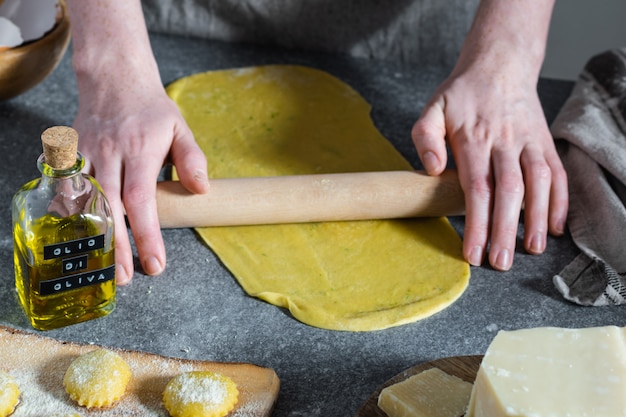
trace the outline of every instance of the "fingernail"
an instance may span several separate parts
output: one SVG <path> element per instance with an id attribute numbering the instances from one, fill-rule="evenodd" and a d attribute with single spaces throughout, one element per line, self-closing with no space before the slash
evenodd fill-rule
<path id="1" fill-rule="evenodd" d="M 545 248 L 543 236 L 542 234 L 537 234 L 532 237 L 528 250 L 531 253 L 535 254 L 539 254 L 543 252 Z"/>
<path id="2" fill-rule="evenodd" d="M 144 264 L 144 268 L 145 272 L 149 275 L 159 275 L 163 270 L 162 266 L 158 259 L 156 257 L 152 256 L 152 257 L 147 258 Z"/>
<path id="3" fill-rule="evenodd" d="M 510 253 L 508 249 L 502 249 L 497 255 L 494 267 L 497 269 L 502 270 L 504 271 L 509 269 L 511 265 L 511 258 Z"/>
<path id="4" fill-rule="evenodd" d="M 562 234 L 565 232 L 566 223 L 566 219 L 561 218 L 561 219 L 558 220 L 555 226 L 556 230 L 557 233 Z"/>
<path id="5" fill-rule="evenodd" d="M 206 182 L 206 174 L 204 171 L 200 170 L 196 170 L 194 173 L 194 179 L 199 182 Z"/>
<path id="6" fill-rule="evenodd" d="M 131 277 L 123 266 L 119 264 L 117 264 L 115 269 L 116 275 L 116 284 L 119 285 L 125 285 L 129 283 L 131 279 Z"/>
<path id="7" fill-rule="evenodd" d="M 439 167 L 440 163 L 435 153 L 431 151 L 426 151 L 422 156 L 422 162 L 427 172 L 436 171 Z"/>
<path id="8" fill-rule="evenodd" d="M 200 183 L 206 187 L 208 187 L 208 183 L 209 184 L 206 172 L 199 170 L 198 170 L 194 172 L 194 180 Z"/>
<path id="9" fill-rule="evenodd" d="M 483 254 L 483 250 L 481 246 L 475 246 L 471 251 L 469 255 L 469 263 L 472 265 L 476 266 L 480 266 L 482 263 Z"/>

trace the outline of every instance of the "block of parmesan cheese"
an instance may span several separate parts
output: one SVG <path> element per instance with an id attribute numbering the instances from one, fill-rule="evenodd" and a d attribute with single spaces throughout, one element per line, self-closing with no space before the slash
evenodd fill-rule
<path id="1" fill-rule="evenodd" d="M 565 416 L 613 417 L 626 415 L 626 328 L 607 326 L 578 329 L 569 329 L 548 327 L 499 332 L 490 345 L 479 368 L 471 396 L 467 417 L 530 416 L 534 417 Z"/>
<path id="2" fill-rule="evenodd" d="M 378 399 L 378 406 L 390 417 L 460 417 L 465 413 L 473 385 L 453 375 L 448 374 L 437 368 L 430 368 L 403 381 L 385 388 L 381 392 Z"/>

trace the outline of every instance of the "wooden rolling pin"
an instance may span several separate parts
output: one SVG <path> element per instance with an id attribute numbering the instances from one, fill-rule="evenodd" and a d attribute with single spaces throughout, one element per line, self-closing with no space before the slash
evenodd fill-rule
<path id="1" fill-rule="evenodd" d="M 241 178 L 211 179 L 208 194 L 195 195 L 188 192 L 176 181 L 159 182 L 157 188 L 157 204 L 160 223 L 162 228 L 222 226 L 378 219 L 445 216 L 464 214 L 464 196 L 459 183 L 456 171 L 450 170 L 435 178 L 419 171 L 396 171 Z"/>

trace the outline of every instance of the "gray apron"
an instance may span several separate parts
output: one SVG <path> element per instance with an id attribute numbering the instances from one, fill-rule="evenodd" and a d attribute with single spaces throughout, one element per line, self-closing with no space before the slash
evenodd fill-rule
<path id="1" fill-rule="evenodd" d="M 450 67 L 454 65 L 464 38 L 471 23 L 479 0 L 142 0 L 145 17 L 150 31 L 200 37 L 224 41 L 268 44 L 291 48 L 314 50 L 346 54 L 358 57 L 395 60 L 410 64 L 431 65 Z"/>

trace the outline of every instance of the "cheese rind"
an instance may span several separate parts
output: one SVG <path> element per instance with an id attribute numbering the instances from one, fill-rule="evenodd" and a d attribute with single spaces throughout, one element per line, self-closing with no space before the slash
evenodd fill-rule
<path id="1" fill-rule="evenodd" d="M 448 374 L 437 368 L 431 368 L 394 385 L 387 387 L 381 391 L 378 400 L 378 406 L 390 417 L 458 417 L 463 415 L 467 406 L 472 388 L 472 384 L 452 375 Z"/>
<path id="2" fill-rule="evenodd" d="M 571 329 L 548 327 L 499 332 L 489 347 L 478 370 L 466 417 L 530 416 L 535 417 L 575 416 L 604 417 L 626 416 L 626 329 L 612 326 Z"/>

